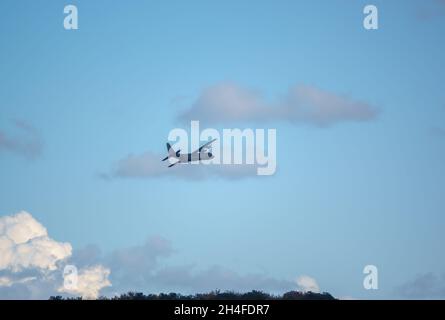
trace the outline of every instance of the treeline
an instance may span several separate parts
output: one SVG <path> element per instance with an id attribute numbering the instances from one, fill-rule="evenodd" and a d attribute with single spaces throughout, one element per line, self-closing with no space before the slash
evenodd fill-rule
<path id="1" fill-rule="evenodd" d="M 190 295 L 185 295 L 177 293 L 146 294 L 139 292 L 130 292 L 122 294 L 121 295 L 109 298 L 103 296 L 98 298 L 98 300 L 335 300 L 335 298 L 330 294 L 326 292 L 322 293 L 305 292 L 293 291 L 287 292 L 282 295 L 273 295 L 259 291 L 254 290 L 246 293 L 240 293 L 229 291 L 221 292 L 218 290 L 207 293 L 201 293 Z M 73 298 L 71 297 L 65 298 L 61 296 L 51 296 L 49 300 L 82 300 L 82 297 L 77 297 Z"/>

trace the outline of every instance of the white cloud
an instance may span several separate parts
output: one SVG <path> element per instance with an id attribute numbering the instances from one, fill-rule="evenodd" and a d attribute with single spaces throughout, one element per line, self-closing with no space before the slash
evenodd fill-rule
<path id="1" fill-rule="evenodd" d="M 70 243 L 58 242 L 49 237 L 47 229 L 27 212 L 23 211 L 16 214 L 0 217 L 0 297 L 16 299 L 46 299 L 52 294 L 56 293 L 63 282 L 62 273 L 63 267 L 72 254 L 72 247 Z M 74 292 L 66 292 L 81 295 L 90 298 L 97 297 L 101 289 L 112 284 L 108 280 L 110 270 L 100 265 L 80 269 L 78 287 Z"/>
<path id="2" fill-rule="evenodd" d="M 63 286 L 59 287 L 58 291 L 63 293 L 67 293 L 80 296 L 84 298 L 91 299 L 96 299 L 99 295 L 100 290 L 106 287 L 112 286 L 108 278 L 110 274 L 110 269 L 106 268 L 100 264 L 95 266 L 89 267 L 81 270 L 77 276 L 77 284 L 73 286 Z"/>
<path id="3" fill-rule="evenodd" d="M 17 272 L 27 268 L 35 268 L 51 270 L 55 270 L 57 262 L 64 260 L 71 255 L 72 249 L 71 245 L 67 243 L 58 242 L 48 237 L 47 229 L 33 218 L 29 213 L 22 211 L 22 212 L 9 216 L 0 217 L 0 270 L 7 269 Z"/>
<path id="4" fill-rule="evenodd" d="M 314 278 L 311 277 L 306 275 L 301 275 L 303 276 L 299 276 L 296 281 L 299 289 L 304 292 L 309 292 L 319 293 L 320 291 L 320 289 L 317 282 Z"/>
<path id="5" fill-rule="evenodd" d="M 377 115 L 377 109 L 366 103 L 352 99 L 344 95 L 339 95 L 309 85 L 297 85 L 290 88 L 283 98 L 273 102 L 268 102 L 259 92 L 230 83 L 223 83 L 206 88 L 188 110 L 184 111 L 178 118 L 183 121 L 199 120 L 205 123 L 252 122 L 285 121 L 295 124 L 303 123 L 323 127 L 346 121 L 368 121 L 374 119 Z"/>

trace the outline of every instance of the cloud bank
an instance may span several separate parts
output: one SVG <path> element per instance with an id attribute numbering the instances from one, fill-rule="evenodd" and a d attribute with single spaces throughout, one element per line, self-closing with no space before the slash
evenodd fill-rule
<path id="1" fill-rule="evenodd" d="M 218 289 L 239 291 L 262 290 L 279 293 L 297 289 L 295 281 L 284 279 L 279 279 L 260 273 L 252 273 L 242 274 L 220 265 L 212 265 L 204 267 L 193 264 L 174 264 L 168 263 L 169 258 L 173 257 L 177 252 L 173 247 L 170 241 L 160 236 L 150 237 L 144 244 L 117 249 L 103 255 L 97 247 L 91 246 L 81 249 L 73 254 L 73 260 L 84 266 L 99 263 L 104 265 L 112 270 L 110 277 L 113 286 L 105 289 L 103 293 L 110 296 L 130 291 L 149 292 L 174 292 L 189 293 L 206 292 Z"/>
<path id="2" fill-rule="evenodd" d="M 243 292 L 253 290 L 262 290 L 273 293 L 279 293 L 299 289 L 305 291 L 320 292 L 316 279 L 306 276 L 299 277 L 296 284 L 293 280 L 275 278 L 261 273 L 250 273 L 242 274 L 220 265 L 200 266 L 193 264 L 172 264 L 167 261 L 177 253 L 169 240 L 159 236 L 150 237 L 144 244 L 117 249 L 104 254 L 95 246 L 90 246 L 74 251 L 69 243 L 59 242 L 49 237 L 46 228 L 28 213 L 23 211 L 13 215 L 0 217 L 0 299 L 47 299 L 51 296 L 62 294 L 94 299 L 102 295 L 111 297 L 128 291 L 151 292 L 169 292 L 174 291 L 184 293 L 206 292 L 218 289 Z M 62 275 L 66 266 L 74 266 L 78 269 L 76 286 L 66 285 L 67 278 Z M 27 249 L 21 249 L 24 244 Z"/>
<path id="3" fill-rule="evenodd" d="M 313 86 L 303 85 L 292 86 L 283 97 L 273 102 L 268 102 L 259 92 L 231 83 L 223 83 L 206 88 L 192 105 L 178 116 L 179 120 L 186 122 L 196 120 L 211 124 L 239 122 L 256 122 L 287 121 L 293 124 L 307 124 L 319 127 L 327 127 L 341 122 L 362 121 L 368 121 L 377 117 L 378 109 L 364 102 L 323 90 Z"/>
<path id="4" fill-rule="evenodd" d="M 72 245 L 65 242 L 59 242 L 49 237 L 47 230 L 43 225 L 32 217 L 28 212 L 23 211 L 16 214 L 0 217 L 0 298 L 11 299 L 47 299 L 58 291 L 79 295 L 88 298 L 96 298 L 102 288 L 110 285 L 108 278 L 110 270 L 100 265 L 93 268 L 86 268 L 79 270 L 78 285 L 75 290 L 66 290 L 62 287 L 63 281 L 62 270 L 72 255 Z"/>

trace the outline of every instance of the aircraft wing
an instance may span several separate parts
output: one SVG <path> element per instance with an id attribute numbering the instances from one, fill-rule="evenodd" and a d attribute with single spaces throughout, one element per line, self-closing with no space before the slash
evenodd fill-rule
<path id="1" fill-rule="evenodd" d="M 178 161 L 174 163 L 169 165 L 168 167 L 170 168 L 171 167 L 179 163 L 181 161 Z"/>
<path id="2" fill-rule="evenodd" d="M 194 152 L 200 152 L 205 148 L 212 144 L 213 142 L 217 140 L 218 139 L 214 139 L 208 142 L 203 145 L 196 151 Z"/>

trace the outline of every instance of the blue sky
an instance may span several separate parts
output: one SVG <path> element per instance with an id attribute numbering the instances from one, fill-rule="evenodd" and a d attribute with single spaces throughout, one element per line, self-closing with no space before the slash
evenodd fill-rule
<path id="1" fill-rule="evenodd" d="M 445 4 L 441 1 L 372 1 L 379 8 L 379 30 L 364 30 L 362 9 L 369 1 L 277 1 L 72 1 L 79 9 L 79 31 L 63 30 L 63 1 L 2 1 L 0 8 L 0 132 L 8 137 L 33 135 L 40 147 L 30 156 L 0 144 L 0 215 L 10 215 L 25 209 L 47 228 L 52 239 L 71 243 L 76 251 L 92 243 L 107 252 L 142 244 L 148 236 L 159 235 L 170 241 L 176 252 L 159 263 L 168 265 L 195 265 L 200 270 L 217 264 L 242 275 L 260 273 L 275 279 L 292 279 L 302 274 L 313 276 L 322 290 L 336 295 L 363 298 L 400 298 L 397 287 L 427 273 L 442 275 L 445 271 L 444 244 L 445 136 L 445 62 L 444 58 Z M 178 120 L 178 114 L 191 107 L 206 87 L 227 83 L 261 92 L 265 100 L 278 101 L 293 85 L 307 85 L 374 106 L 378 112 L 370 121 L 344 121 L 325 127 L 282 120 L 254 123 L 254 127 L 277 129 L 277 172 L 274 176 L 233 179 L 218 177 L 197 180 L 183 179 L 173 176 L 101 179 L 101 174 L 109 172 L 123 157 L 148 151 L 163 155 L 168 132 L 175 127 L 190 128 Z M 379 267 L 379 290 L 364 291 L 362 270 L 367 263 Z M 32 126 L 32 133 L 24 132 L 14 121 Z M 252 125 L 237 123 L 238 128 Z"/>

